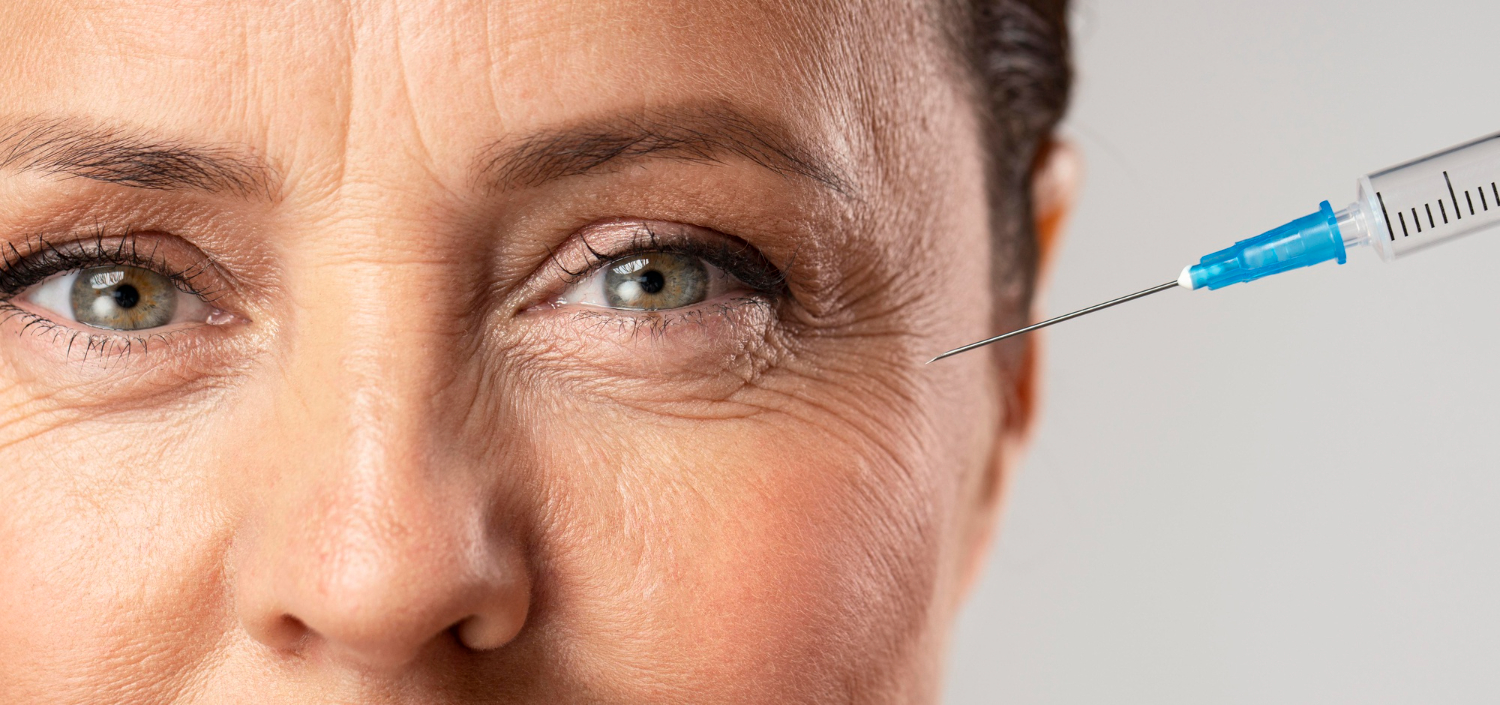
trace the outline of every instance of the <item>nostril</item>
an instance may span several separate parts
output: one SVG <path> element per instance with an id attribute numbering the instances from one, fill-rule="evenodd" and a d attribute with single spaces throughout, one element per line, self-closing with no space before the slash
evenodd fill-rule
<path id="1" fill-rule="evenodd" d="M 302 654 L 302 650 L 308 643 L 308 637 L 312 635 L 312 631 L 305 622 L 293 615 L 282 615 L 276 622 L 276 643 L 285 651 L 290 651 L 296 654 Z"/>
<path id="2" fill-rule="evenodd" d="M 288 614 L 283 614 L 278 617 L 267 620 L 263 623 L 255 636 L 263 643 L 278 650 L 298 654 L 303 650 L 308 639 L 312 632 L 300 619 Z"/>
<path id="3" fill-rule="evenodd" d="M 483 651 L 497 649 L 512 641 L 523 627 L 526 617 L 526 611 L 523 606 L 521 610 L 511 609 L 494 610 L 488 613 L 472 615 L 455 625 L 451 630 L 459 643 L 466 648 L 475 651 Z"/>
<path id="4" fill-rule="evenodd" d="M 462 650 L 473 651 L 474 649 L 466 643 L 462 633 L 462 627 L 472 619 L 472 617 L 460 621 L 454 624 L 446 630 L 445 635 L 456 645 Z"/>
<path id="5" fill-rule="evenodd" d="M 286 648 L 295 652 L 301 651 L 311 631 L 304 622 L 292 615 L 283 615 L 280 619 L 277 629 L 287 635 Z"/>

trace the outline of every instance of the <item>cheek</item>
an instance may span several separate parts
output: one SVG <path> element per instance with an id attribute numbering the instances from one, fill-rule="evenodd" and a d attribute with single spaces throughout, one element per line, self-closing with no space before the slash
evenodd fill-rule
<path id="1" fill-rule="evenodd" d="M 157 424 L 149 430 L 174 452 L 171 457 L 124 453 L 117 449 L 138 449 L 143 425 L 83 422 L 6 445 L 0 481 L 6 489 L 0 497 L 0 590 L 0 702 L 92 702 L 169 699 L 185 684 L 183 677 L 213 649 L 225 626 L 214 618 L 222 602 L 215 537 L 195 488 L 163 482 L 160 478 L 191 478 L 183 469 L 196 466 L 186 435 Z"/>
<path id="2" fill-rule="evenodd" d="M 748 481 L 732 505 L 733 520 L 721 534 L 713 560 L 703 574 L 701 613 L 707 641 L 724 653 L 739 653 L 736 675 L 747 677 L 769 659 L 777 660 L 790 671 L 811 666 L 823 679 L 850 667 L 838 680 L 870 680 L 871 674 L 896 672 L 925 625 L 937 575 L 936 487 L 912 476 L 914 457 L 898 464 L 858 446 L 829 442 L 829 438 L 784 431 L 759 437 L 759 453 L 730 456 Z"/>
<path id="3" fill-rule="evenodd" d="M 917 454 L 898 456 L 849 435 L 767 414 L 762 418 L 715 422 L 637 423 L 619 427 L 644 430 L 624 446 L 591 445 L 577 465 L 597 474 L 584 485 L 572 474 L 555 513 L 566 521 L 549 527 L 543 551 L 554 550 L 549 601 L 559 609 L 554 618 L 590 632 L 575 639 L 615 684 L 632 682 L 624 673 L 654 673 L 684 687 L 703 688 L 696 701 L 823 702 L 847 697 L 849 687 L 878 688 L 885 681 L 907 683 L 931 616 L 942 553 L 940 546 L 950 480 Z"/>

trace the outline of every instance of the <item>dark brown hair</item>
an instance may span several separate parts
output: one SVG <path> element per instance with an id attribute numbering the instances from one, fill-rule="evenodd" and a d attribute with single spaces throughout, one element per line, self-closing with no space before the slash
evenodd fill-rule
<path id="1" fill-rule="evenodd" d="M 987 159 L 987 185 L 993 243 L 993 268 L 1002 326 L 1028 316 L 1037 267 L 1037 248 L 1032 209 L 1031 173 L 1067 107 L 1073 80 L 1067 19 L 1069 0 L 951 0 L 957 19 L 957 39 L 963 59 L 967 62 L 981 119 Z"/>

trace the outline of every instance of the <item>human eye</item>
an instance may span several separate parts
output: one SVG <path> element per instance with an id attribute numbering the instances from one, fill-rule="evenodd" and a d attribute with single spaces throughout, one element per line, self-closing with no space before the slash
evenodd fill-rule
<path id="1" fill-rule="evenodd" d="M 167 275 L 145 268 L 121 265 L 108 265 L 82 269 L 53 276 L 34 286 L 21 296 L 23 300 L 63 320 L 94 328 L 115 331 L 145 331 L 163 328 L 176 324 L 207 321 L 213 309 L 202 297 L 179 289 Z"/>
<path id="2" fill-rule="evenodd" d="M 641 227 L 631 238 L 600 249 L 586 242 L 589 263 L 580 270 L 568 272 L 573 283 L 550 303 L 554 306 L 586 306 L 619 311 L 667 312 L 690 308 L 704 303 L 755 300 L 768 301 L 778 297 L 785 283 L 780 271 L 751 246 L 724 235 L 685 226 Z"/>
<path id="3" fill-rule="evenodd" d="M 0 267 L 0 306 L 29 319 L 23 330 L 47 331 L 90 336 L 88 349 L 102 349 L 112 335 L 127 345 L 154 336 L 188 328 L 195 324 L 221 324 L 233 317 L 212 304 L 214 296 L 206 264 L 179 253 L 172 254 L 156 240 L 144 251 L 137 236 L 108 239 L 100 237 L 54 245 L 44 240 L 31 240 L 23 247 L 11 247 Z"/>
<path id="4" fill-rule="evenodd" d="M 584 276 L 555 301 L 557 305 L 578 304 L 618 310 L 649 311 L 681 309 L 746 288 L 734 276 L 694 255 L 661 251 L 630 254 L 607 261 Z"/>

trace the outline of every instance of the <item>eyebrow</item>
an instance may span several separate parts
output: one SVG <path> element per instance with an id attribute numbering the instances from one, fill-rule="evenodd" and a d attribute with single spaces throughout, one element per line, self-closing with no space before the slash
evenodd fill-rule
<path id="1" fill-rule="evenodd" d="M 189 190 L 214 194 L 223 193 L 274 200 L 279 192 L 273 169 L 243 146 L 231 144 L 197 144 L 171 138 L 156 138 L 134 128 L 106 126 L 73 118 L 28 118 L 0 123 L 0 168 L 91 180 L 149 190 Z"/>
<path id="2" fill-rule="evenodd" d="M 735 156 L 784 176 L 801 176 L 846 197 L 852 196 L 851 180 L 827 157 L 796 139 L 780 124 L 752 118 L 728 108 L 686 107 L 653 112 L 637 117 L 614 117 L 497 141 L 482 150 L 477 171 L 491 189 L 506 190 L 540 186 L 557 179 L 578 176 L 652 157 L 703 163 L 720 163 Z M 192 143 L 176 139 L 154 137 L 138 129 L 103 125 L 74 118 L 27 118 L 0 122 L 0 168 L 85 179 L 149 190 L 190 190 L 213 194 L 224 193 L 275 200 L 280 192 L 275 171 L 241 145 Z"/>
<path id="3" fill-rule="evenodd" d="M 579 176 L 649 158 L 673 159 L 696 163 L 720 164 L 731 158 L 740 158 L 781 175 L 803 177 L 846 197 L 853 195 L 851 181 L 830 157 L 794 138 L 789 130 L 778 123 L 755 119 L 728 108 L 687 107 L 656 111 L 633 117 L 609 117 L 560 129 L 544 130 L 516 139 L 500 139 L 481 152 L 478 172 L 490 188 L 501 191 L 540 186 L 562 178 Z"/>

